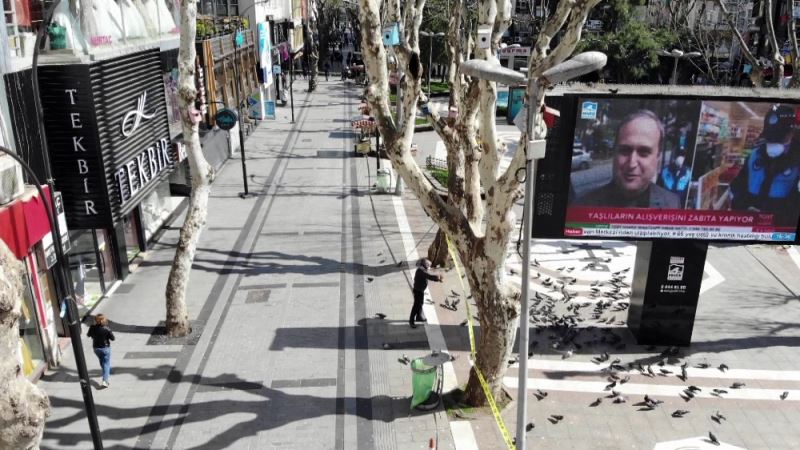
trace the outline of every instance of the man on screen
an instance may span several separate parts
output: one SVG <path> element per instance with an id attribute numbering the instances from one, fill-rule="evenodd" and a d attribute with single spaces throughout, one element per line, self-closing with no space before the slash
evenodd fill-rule
<path id="1" fill-rule="evenodd" d="M 798 182 L 800 178 L 800 143 L 795 137 L 795 130 L 797 123 L 795 108 L 784 105 L 774 105 L 764 118 L 764 127 L 760 136 L 740 171 L 730 185 L 732 197 L 731 207 L 733 210 L 769 213 L 774 214 L 774 225 L 795 225 L 797 221 L 797 204 L 800 199 L 798 192 Z"/>
<path id="2" fill-rule="evenodd" d="M 613 160 L 612 178 L 611 182 L 576 199 L 573 204 L 577 206 L 600 206 L 630 208 L 663 208 L 676 209 L 681 207 L 679 196 L 655 184 L 661 157 L 661 149 L 664 139 L 664 127 L 661 121 L 651 110 L 639 110 L 625 117 L 617 128 Z"/>

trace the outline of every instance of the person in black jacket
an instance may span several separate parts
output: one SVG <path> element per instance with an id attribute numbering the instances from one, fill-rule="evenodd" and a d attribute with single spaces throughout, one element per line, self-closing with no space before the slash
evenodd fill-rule
<path id="1" fill-rule="evenodd" d="M 98 358 L 102 369 L 102 386 L 107 388 L 109 385 L 109 380 L 111 369 L 111 354 L 110 341 L 115 340 L 114 334 L 108 327 L 108 321 L 104 314 L 98 314 L 95 318 L 95 324 L 89 327 L 87 336 L 92 338 L 94 351 Z"/>
<path id="2" fill-rule="evenodd" d="M 437 281 L 441 282 L 443 277 L 439 274 L 435 274 L 430 272 L 432 264 L 430 260 L 426 258 L 422 258 L 417 269 L 414 277 L 413 290 L 413 295 L 414 301 L 409 320 L 410 328 L 416 328 L 415 321 L 427 322 L 427 319 L 423 316 L 422 310 L 424 299 L 424 292 L 427 288 L 429 280 Z"/>

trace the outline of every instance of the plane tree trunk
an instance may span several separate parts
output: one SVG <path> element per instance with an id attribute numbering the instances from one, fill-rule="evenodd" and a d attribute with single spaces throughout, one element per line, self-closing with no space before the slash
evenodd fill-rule
<path id="1" fill-rule="evenodd" d="M 50 413 L 50 403 L 46 394 L 36 385 L 30 382 L 23 374 L 19 354 L 20 342 L 18 321 L 21 313 L 24 286 L 23 281 L 24 266 L 8 248 L 4 242 L 0 239 L 0 449 L 27 449 L 38 448 L 41 440 L 46 419 Z"/>
<path id="2" fill-rule="evenodd" d="M 195 77 L 196 63 L 196 54 L 195 45 L 197 8 L 195 0 L 182 0 L 180 6 L 181 27 L 180 46 L 178 58 L 179 70 L 178 93 L 185 147 L 190 168 L 192 187 L 190 201 L 175 253 L 166 288 L 166 324 L 167 334 L 171 337 L 185 336 L 191 332 L 186 303 L 187 290 L 198 241 L 206 222 L 211 182 L 215 174 L 202 153 L 198 125 L 202 118 L 202 113 L 196 109 L 197 92 Z"/>

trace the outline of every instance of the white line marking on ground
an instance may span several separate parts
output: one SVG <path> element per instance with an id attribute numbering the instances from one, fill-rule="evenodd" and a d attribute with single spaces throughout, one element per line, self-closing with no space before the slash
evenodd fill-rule
<path id="1" fill-rule="evenodd" d="M 471 425 L 468 421 L 451 421 L 450 424 L 451 432 L 454 442 L 454 446 L 456 450 L 478 450 L 477 444 Z"/>
<path id="2" fill-rule="evenodd" d="M 800 381 L 800 371 L 763 370 L 730 368 L 723 372 L 715 367 L 702 369 L 695 367 L 687 367 L 687 375 L 689 379 L 696 378 L 709 378 L 743 380 L 784 381 Z M 568 361 L 544 359 L 528 359 L 528 365 L 529 369 L 552 371 L 600 373 L 608 367 L 608 363 L 604 364 L 595 364 L 591 362 Z M 680 374 L 680 366 L 672 365 L 657 366 L 653 364 L 653 368 L 657 373 L 659 369 L 669 370 L 675 374 Z M 635 369 L 630 371 L 616 372 L 618 374 L 626 374 L 637 375 L 641 373 Z M 518 367 L 518 364 L 514 364 L 510 367 Z"/>
<path id="3" fill-rule="evenodd" d="M 794 246 L 792 246 L 788 248 L 787 252 L 790 257 L 797 267 L 800 268 L 800 254 Z"/>
<path id="4" fill-rule="evenodd" d="M 709 276 L 709 277 L 703 280 L 701 284 L 700 294 L 701 294 L 722 283 L 725 279 L 706 259 L 704 270 Z"/>
<path id="5" fill-rule="evenodd" d="M 407 261 L 417 261 L 419 257 L 414 240 L 401 198 L 400 196 L 393 195 L 392 199 L 398 223 L 398 227 L 401 234 Z M 424 314 L 428 321 L 425 329 L 431 349 L 447 351 L 446 342 L 440 328 L 435 306 L 430 304 L 424 304 L 423 307 Z M 446 392 L 458 387 L 458 381 L 452 363 L 448 362 L 443 365 L 443 390 Z M 411 296 L 411 292 L 409 292 L 409 301 Z"/>
<path id="6" fill-rule="evenodd" d="M 538 378 L 528 378 L 529 390 L 541 389 L 547 391 L 569 391 L 610 395 L 610 391 L 604 391 L 607 381 L 588 381 L 558 380 Z M 711 394 L 712 388 L 725 389 L 728 393 L 716 398 L 729 399 L 752 400 L 770 400 L 781 401 L 779 397 L 784 391 L 779 389 L 732 389 L 727 386 L 697 386 L 702 390 L 694 395 L 699 398 L 715 398 Z M 681 385 L 667 385 L 626 383 L 615 387 L 614 389 L 624 395 L 641 395 L 669 397 L 676 397 L 688 387 Z M 788 396 L 786 401 L 800 401 L 800 390 L 788 390 Z M 503 382 L 508 387 L 518 387 L 518 377 L 504 377 Z M 636 398 L 628 400 L 635 403 Z"/>

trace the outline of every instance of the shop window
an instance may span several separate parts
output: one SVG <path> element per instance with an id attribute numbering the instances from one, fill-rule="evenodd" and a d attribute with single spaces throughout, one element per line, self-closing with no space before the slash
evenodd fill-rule
<path id="1" fill-rule="evenodd" d="M 108 230 L 99 229 L 95 230 L 82 230 L 70 231 L 70 239 L 72 246 L 69 256 L 71 277 L 73 282 L 77 302 L 82 311 L 92 307 L 97 302 L 116 279 L 115 262 L 108 238 Z"/>
<path id="2" fill-rule="evenodd" d="M 22 366 L 24 375 L 29 376 L 33 374 L 38 366 L 44 362 L 44 353 L 42 341 L 40 335 L 33 294 L 30 287 L 32 285 L 26 275 L 26 280 L 21 311 L 21 315 L 19 319 L 19 332 L 20 336 L 19 345 Z"/>
<path id="3" fill-rule="evenodd" d="M 4 19 L 9 49 L 12 56 L 21 57 L 32 54 L 36 33 L 41 23 L 42 5 L 41 0 L 2 0 Z"/>
<path id="4" fill-rule="evenodd" d="M 142 250 L 142 243 L 140 237 L 140 232 L 141 226 L 138 211 L 138 207 L 123 217 L 123 227 L 125 239 L 126 251 L 128 262 L 132 261 Z"/>

